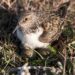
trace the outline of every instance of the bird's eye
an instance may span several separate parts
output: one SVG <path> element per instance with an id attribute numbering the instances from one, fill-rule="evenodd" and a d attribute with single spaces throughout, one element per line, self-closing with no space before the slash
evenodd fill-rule
<path id="1" fill-rule="evenodd" d="M 29 19 L 25 18 L 25 22 L 26 21 Z"/>
<path id="2" fill-rule="evenodd" d="M 25 22 L 29 19 L 27 18 L 25 18 L 24 17 L 23 22 Z"/>

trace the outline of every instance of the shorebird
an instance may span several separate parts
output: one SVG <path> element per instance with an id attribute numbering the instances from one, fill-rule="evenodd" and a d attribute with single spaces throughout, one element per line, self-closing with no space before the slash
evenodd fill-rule
<path id="1" fill-rule="evenodd" d="M 33 49 L 40 48 L 47 48 L 47 47 L 50 43 L 58 38 L 62 31 L 62 27 L 64 27 L 64 22 L 67 10 L 68 5 L 69 7 L 69 2 L 65 2 L 67 3 L 62 4 L 58 9 L 57 11 L 50 11 L 52 12 L 48 11 L 50 12 L 45 11 L 39 12 L 41 11 L 34 12 L 24 13 L 22 17 L 20 17 L 18 24 L 18 25 L 15 29 L 13 33 L 16 33 L 16 35 L 21 42 L 22 44 L 25 48 L 29 48 L 33 50 Z M 29 51 L 31 55 L 31 57 L 33 53 L 32 53 Z"/>

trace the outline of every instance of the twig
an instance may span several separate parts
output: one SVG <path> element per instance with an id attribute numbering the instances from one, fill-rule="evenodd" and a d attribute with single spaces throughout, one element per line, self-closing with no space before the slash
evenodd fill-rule
<path id="1" fill-rule="evenodd" d="M 45 59 L 44 58 L 38 51 L 34 50 L 33 51 L 38 54 L 41 58 L 41 59 Z"/>
<path id="2" fill-rule="evenodd" d="M 66 62 L 67 58 L 66 49 L 64 47 L 64 56 L 65 54 L 64 63 L 63 74 L 64 75 L 66 75 Z"/>
<path id="3" fill-rule="evenodd" d="M 45 66 L 47 67 L 43 66 L 28 66 L 29 69 L 52 69 L 52 67 L 49 67 Z M 22 68 L 20 67 L 16 68 L 14 68 L 10 69 L 10 72 L 18 71 Z"/>

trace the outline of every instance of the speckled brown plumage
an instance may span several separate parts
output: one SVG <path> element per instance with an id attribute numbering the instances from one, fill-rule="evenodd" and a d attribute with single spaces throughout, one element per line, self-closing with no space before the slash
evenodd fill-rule
<path id="1" fill-rule="evenodd" d="M 58 38 L 60 35 L 62 31 L 62 27 L 64 27 L 64 22 L 68 6 L 69 6 L 69 2 L 68 2 L 61 4 L 61 6 L 59 6 L 59 8 L 55 11 L 45 11 L 41 10 L 43 11 L 36 10 L 38 11 L 33 11 L 29 12 L 31 11 L 26 12 L 23 14 L 22 15 L 19 20 L 18 25 L 19 23 L 18 28 L 15 29 L 16 34 L 19 39 L 25 48 L 29 47 L 29 48 L 33 49 L 38 48 L 47 48 L 48 45 L 53 41 L 57 39 L 58 39 Z"/>

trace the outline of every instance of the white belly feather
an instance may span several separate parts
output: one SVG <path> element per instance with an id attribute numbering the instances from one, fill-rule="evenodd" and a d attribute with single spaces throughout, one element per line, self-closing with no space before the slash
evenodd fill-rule
<path id="1" fill-rule="evenodd" d="M 40 26 L 36 31 L 35 33 L 26 34 L 21 31 L 18 29 L 17 30 L 17 36 L 24 46 L 27 46 L 33 49 L 38 48 L 36 47 L 41 48 L 43 48 L 41 47 L 46 48 L 49 44 L 48 43 L 44 43 L 39 41 L 39 38 L 42 33 L 43 33 L 43 30 Z"/>

